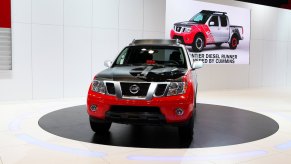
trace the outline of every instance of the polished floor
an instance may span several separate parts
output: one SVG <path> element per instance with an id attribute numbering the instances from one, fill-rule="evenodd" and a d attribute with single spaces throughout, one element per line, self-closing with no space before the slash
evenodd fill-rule
<path id="1" fill-rule="evenodd" d="M 54 100 L 29 101 L 21 102 L 5 102 L 0 103 L 0 163 L 8 164 L 13 163 L 96 163 L 100 164 L 105 163 L 124 163 L 128 164 L 133 163 L 221 163 L 287 163 L 291 162 L 291 90 L 283 89 L 250 89 L 248 90 L 239 90 L 217 91 L 199 92 L 198 102 L 201 103 L 226 106 L 243 109 L 262 114 L 275 120 L 279 125 L 279 130 L 274 134 L 266 138 L 246 143 L 227 146 L 212 147 L 206 148 L 171 148 L 167 149 L 153 148 L 137 148 L 129 147 L 111 146 L 100 144 L 95 144 L 63 138 L 50 133 L 44 130 L 39 126 L 38 122 L 40 118 L 47 114 L 61 109 L 85 104 L 85 98 L 76 99 Z"/>

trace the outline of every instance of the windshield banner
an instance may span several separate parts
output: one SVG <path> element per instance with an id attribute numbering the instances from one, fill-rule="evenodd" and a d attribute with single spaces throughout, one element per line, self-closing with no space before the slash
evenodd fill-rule
<path id="1" fill-rule="evenodd" d="M 250 38 L 250 9 L 236 7 L 196 1 L 190 0 L 185 0 L 181 1 L 177 0 L 166 0 L 166 24 L 165 35 L 166 39 L 179 39 L 181 43 L 185 44 L 191 57 L 196 61 L 202 61 L 206 64 L 249 64 Z"/>

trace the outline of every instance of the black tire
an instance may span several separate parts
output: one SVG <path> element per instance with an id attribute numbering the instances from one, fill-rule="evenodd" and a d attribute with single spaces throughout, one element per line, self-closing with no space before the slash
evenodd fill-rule
<path id="1" fill-rule="evenodd" d="M 199 34 L 195 36 L 192 46 L 192 50 L 195 52 L 201 52 L 203 50 L 205 41 L 203 35 Z"/>
<path id="2" fill-rule="evenodd" d="M 237 36 L 233 35 L 231 38 L 229 45 L 230 49 L 236 49 L 238 44 L 239 44 L 239 40 Z"/>
<path id="3" fill-rule="evenodd" d="M 197 99 L 198 87 L 198 83 L 196 86 L 195 93 L 195 97 L 194 102 L 195 100 L 194 104 L 194 108 L 195 110 L 197 106 Z M 194 113 L 196 117 L 196 109 L 195 112 Z"/>
<path id="4" fill-rule="evenodd" d="M 97 122 L 90 120 L 90 124 L 91 128 L 95 133 L 99 134 L 103 134 L 108 132 L 111 126 L 111 123 L 105 123 Z"/>
<path id="5" fill-rule="evenodd" d="M 179 135 L 180 139 L 185 140 L 193 139 L 194 129 L 194 121 L 196 113 L 194 109 L 193 112 L 193 113 L 190 119 L 186 125 L 182 126 L 180 126 L 178 130 L 179 130 Z"/>
<path id="6" fill-rule="evenodd" d="M 216 45 L 215 43 L 216 47 L 221 47 L 222 43 L 216 43 Z"/>

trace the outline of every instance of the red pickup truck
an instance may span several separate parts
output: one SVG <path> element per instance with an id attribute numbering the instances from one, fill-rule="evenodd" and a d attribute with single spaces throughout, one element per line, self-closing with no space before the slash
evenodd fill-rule
<path id="1" fill-rule="evenodd" d="M 175 22 L 174 27 L 171 31 L 170 35 L 172 39 L 179 39 L 183 44 L 191 46 L 194 52 L 201 52 L 205 46 L 211 44 L 215 44 L 218 48 L 224 43 L 228 43 L 231 50 L 232 49 L 236 49 L 238 44 L 240 40 L 243 40 L 243 26 L 238 26 L 230 25 L 228 17 L 226 12 L 212 11 L 207 10 L 203 10 L 197 14 L 188 21 L 176 23 Z"/>
<path id="2" fill-rule="evenodd" d="M 197 82 L 195 70 L 202 67 L 203 63 L 200 61 L 191 61 L 187 50 L 183 44 L 180 44 L 178 40 L 135 40 L 128 46 L 123 49 L 114 62 L 107 61 L 105 64 L 108 68 L 97 74 L 91 84 L 88 92 L 87 105 L 87 111 L 90 117 L 89 119 L 92 130 L 97 133 L 101 133 L 108 132 L 112 123 L 134 124 L 141 125 L 172 125 L 178 127 L 179 134 L 182 139 L 185 138 L 191 139 L 193 135 L 194 120 L 196 108 Z"/>

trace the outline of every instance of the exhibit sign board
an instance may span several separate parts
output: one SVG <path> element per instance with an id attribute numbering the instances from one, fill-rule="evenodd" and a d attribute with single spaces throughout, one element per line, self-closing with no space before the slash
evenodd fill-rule
<path id="1" fill-rule="evenodd" d="M 190 54 L 194 61 L 202 61 L 206 64 L 249 64 L 250 38 L 250 9 L 243 8 L 204 2 L 189 0 L 185 0 L 181 1 L 177 0 L 166 0 L 166 22 L 165 33 L 166 39 L 179 39 L 181 43 L 185 44 Z"/>
<path id="2" fill-rule="evenodd" d="M 12 50 L 11 31 L 11 0 L 0 0 L 0 70 L 12 70 Z"/>

